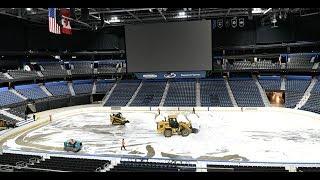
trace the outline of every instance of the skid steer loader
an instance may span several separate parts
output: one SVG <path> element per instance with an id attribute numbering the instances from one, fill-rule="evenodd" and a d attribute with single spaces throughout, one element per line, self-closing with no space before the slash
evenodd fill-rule
<path id="1" fill-rule="evenodd" d="M 110 114 L 110 120 L 112 125 L 126 125 L 124 124 L 129 123 L 128 119 L 127 121 L 125 117 L 124 118 L 120 112 L 116 114 Z"/>

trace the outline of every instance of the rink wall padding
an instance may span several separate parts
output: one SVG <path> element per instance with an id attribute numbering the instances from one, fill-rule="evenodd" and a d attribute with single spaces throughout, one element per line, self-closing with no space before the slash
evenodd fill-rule
<path id="1" fill-rule="evenodd" d="M 104 99 L 105 94 L 94 94 L 92 96 L 93 98 L 93 102 L 102 101 L 103 97 Z"/>
<path id="2" fill-rule="evenodd" d="M 61 98 L 56 98 L 50 101 L 49 102 L 49 108 L 51 109 L 55 109 L 65 107 L 69 105 L 69 97 L 59 97 Z"/>
<path id="3" fill-rule="evenodd" d="M 61 97 L 49 98 L 41 100 L 39 100 L 35 102 L 34 103 L 36 111 L 36 112 L 40 112 L 48 110 L 54 109 L 71 106 L 81 105 L 90 104 L 91 102 L 91 95 L 79 95 L 77 96 Z"/>
<path id="4" fill-rule="evenodd" d="M 37 112 L 46 111 L 44 110 L 49 110 L 50 108 L 49 104 L 49 100 L 45 101 L 39 101 L 34 103 L 36 111 Z"/>
<path id="5" fill-rule="evenodd" d="M 91 103 L 90 100 L 91 95 L 79 95 L 77 96 L 72 96 L 70 99 L 70 101 L 69 106 L 82 105 L 86 104 L 90 104 Z"/>

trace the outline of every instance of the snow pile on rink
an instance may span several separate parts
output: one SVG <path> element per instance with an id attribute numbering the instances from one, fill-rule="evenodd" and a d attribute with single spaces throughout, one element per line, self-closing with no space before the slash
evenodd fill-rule
<path id="1" fill-rule="evenodd" d="M 194 128 L 201 130 L 196 134 L 191 134 L 186 137 L 175 135 L 169 138 L 157 133 L 156 126 L 156 122 L 162 120 L 169 115 L 176 114 L 176 112 L 162 111 L 160 115 L 155 112 L 148 111 L 144 112 L 139 112 L 122 112 L 123 116 L 131 122 L 123 126 L 114 126 L 110 124 L 109 113 L 96 112 L 90 113 L 82 112 L 72 115 L 68 115 L 55 120 L 50 124 L 30 132 L 25 135 L 8 140 L 5 144 L 7 149 L 16 150 L 59 151 L 63 152 L 63 142 L 70 138 L 74 138 L 83 142 L 83 148 L 78 154 L 93 154 L 132 155 L 144 157 L 148 154 L 148 150 L 145 146 L 149 145 L 154 149 L 155 153 L 153 157 L 162 157 L 186 158 L 216 160 L 244 160 L 260 162 L 320 162 L 320 157 L 318 153 L 320 150 L 320 121 L 303 114 L 274 111 L 243 111 L 199 111 L 194 114 L 191 112 L 180 112 L 177 117 L 178 121 L 191 121 Z M 127 151 L 120 151 L 121 138 L 124 138 L 127 145 Z"/>

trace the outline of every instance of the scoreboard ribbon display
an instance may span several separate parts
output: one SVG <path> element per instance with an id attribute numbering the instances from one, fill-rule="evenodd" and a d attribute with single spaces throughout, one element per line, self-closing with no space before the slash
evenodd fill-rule
<path id="1" fill-rule="evenodd" d="M 174 79 L 191 78 L 205 78 L 206 72 L 204 71 L 192 71 L 190 72 L 164 72 L 146 73 L 135 73 L 136 77 L 139 79 Z"/>

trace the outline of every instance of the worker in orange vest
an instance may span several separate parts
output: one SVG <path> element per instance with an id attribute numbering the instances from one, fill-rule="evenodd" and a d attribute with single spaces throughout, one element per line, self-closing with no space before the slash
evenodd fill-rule
<path id="1" fill-rule="evenodd" d="M 123 138 L 122 140 L 122 142 L 121 151 L 122 149 L 126 150 L 125 146 L 125 142 Z"/>

